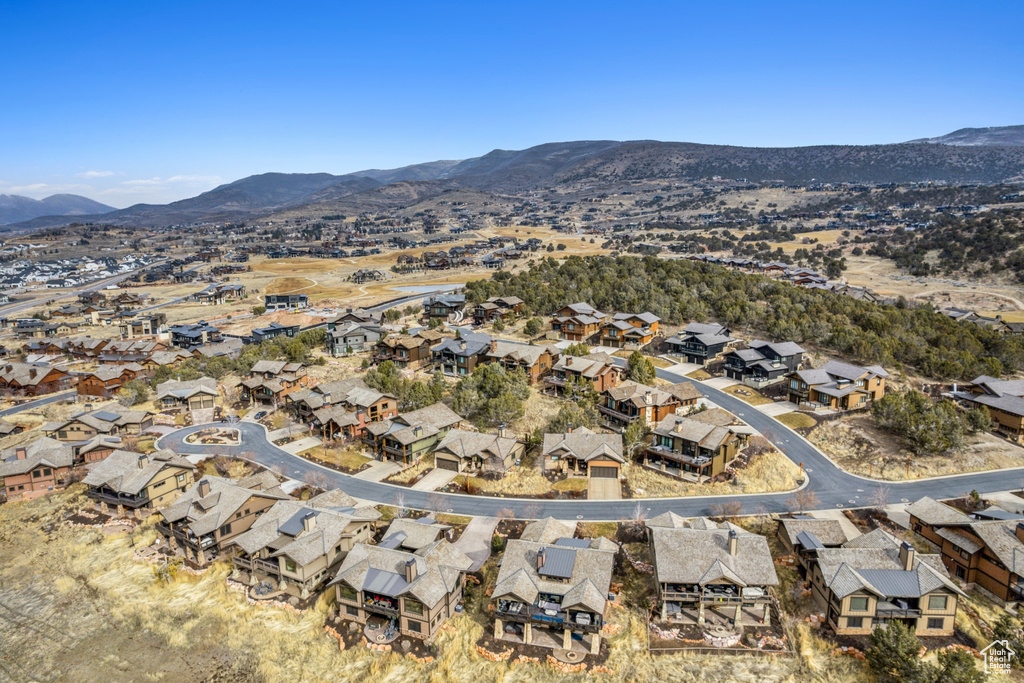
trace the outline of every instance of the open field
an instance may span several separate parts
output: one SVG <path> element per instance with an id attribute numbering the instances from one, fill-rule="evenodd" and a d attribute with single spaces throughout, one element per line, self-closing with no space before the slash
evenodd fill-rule
<path id="1" fill-rule="evenodd" d="M 910 478 L 926 477 L 1024 466 L 1024 449 L 988 433 L 967 436 L 964 452 L 938 455 L 914 455 L 902 445 L 897 437 L 879 428 L 870 415 L 857 415 L 823 423 L 810 432 L 808 439 L 845 470 L 863 476 L 895 481 L 907 479 L 907 464 L 910 459 Z"/>

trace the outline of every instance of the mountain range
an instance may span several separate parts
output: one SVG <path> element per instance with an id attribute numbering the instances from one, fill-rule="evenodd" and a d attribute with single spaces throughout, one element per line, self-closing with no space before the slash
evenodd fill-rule
<path id="1" fill-rule="evenodd" d="M 114 208 L 82 196 L 70 194 L 57 194 L 38 200 L 23 196 L 0 194 L 0 225 L 25 221 L 42 216 L 74 216 L 103 214 L 114 210 Z"/>
<path id="2" fill-rule="evenodd" d="M 18 213 L 18 201 L 36 202 L 22 197 L 0 197 L 0 224 L 15 223 L 14 229 L 31 229 L 68 223 L 68 217 L 121 225 L 160 226 L 186 223 L 243 220 L 290 208 L 340 205 L 350 211 L 375 210 L 404 206 L 451 189 L 466 189 L 511 196 L 551 186 L 614 185 L 637 180 L 723 178 L 803 184 L 838 182 L 871 183 L 900 183 L 922 181 L 983 184 L 1024 180 L 1024 125 L 990 128 L 965 128 L 941 137 L 884 145 L 836 145 L 781 148 L 762 148 L 651 141 L 581 141 L 543 144 L 523 150 L 494 150 L 477 158 L 428 162 L 395 169 L 370 169 L 346 175 L 265 173 L 244 178 L 193 197 L 163 205 L 139 204 L 117 211 L 74 195 L 59 195 L 37 202 L 42 205 L 63 196 L 66 200 L 48 210 Z M 83 203 L 73 206 L 68 201 L 72 198 Z M 2 202 L 11 199 L 10 208 Z"/>

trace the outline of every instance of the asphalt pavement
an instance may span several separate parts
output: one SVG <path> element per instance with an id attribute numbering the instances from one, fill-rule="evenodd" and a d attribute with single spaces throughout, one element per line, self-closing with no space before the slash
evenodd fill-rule
<path id="1" fill-rule="evenodd" d="M 0 417 L 4 417 L 52 404 L 64 400 L 73 399 L 77 393 L 74 389 L 68 391 L 56 393 L 43 398 L 21 404 L 4 410 L 0 410 Z"/>

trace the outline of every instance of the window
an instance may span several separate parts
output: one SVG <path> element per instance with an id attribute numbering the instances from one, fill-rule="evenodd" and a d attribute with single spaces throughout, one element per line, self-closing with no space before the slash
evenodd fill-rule
<path id="1" fill-rule="evenodd" d="M 863 617 L 846 617 L 846 628 L 857 629 L 863 628 Z"/>
<path id="2" fill-rule="evenodd" d="M 357 591 L 349 585 L 338 583 L 338 595 L 341 599 L 353 601 L 357 600 Z"/>
<path id="3" fill-rule="evenodd" d="M 409 631 L 415 633 L 421 633 L 421 622 L 410 620 L 407 622 Z"/>
<path id="4" fill-rule="evenodd" d="M 927 619 L 927 628 L 930 630 L 940 630 L 944 628 L 945 622 L 945 618 L 936 617 L 932 617 Z"/>
<path id="5" fill-rule="evenodd" d="M 42 471 L 40 470 L 34 470 L 32 473 L 33 478 L 40 478 L 42 475 Z"/>
<path id="6" fill-rule="evenodd" d="M 359 611 L 357 606 L 352 605 L 346 605 L 346 613 L 351 616 L 358 616 Z"/>
<path id="7" fill-rule="evenodd" d="M 185 479 L 185 474 L 183 473 L 177 475 L 177 482 L 180 483 L 184 483 Z"/>
<path id="8" fill-rule="evenodd" d="M 222 537 L 231 533 L 231 524 L 229 523 L 223 526 L 219 529 L 219 533 Z"/>
<path id="9" fill-rule="evenodd" d="M 424 607 L 423 603 L 413 599 L 405 598 L 404 601 L 405 611 L 413 614 L 422 615 L 423 613 Z"/>
<path id="10" fill-rule="evenodd" d="M 58 433 L 58 438 L 61 439 L 66 439 L 67 437 L 67 431 L 65 430 L 59 430 Z"/>
<path id="11" fill-rule="evenodd" d="M 46 477 L 50 476 L 52 471 L 51 470 L 50 468 L 45 468 L 43 471 L 43 476 L 47 476 Z"/>
<path id="12" fill-rule="evenodd" d="M 868 607 L 868 597 L 852 597 L 850 600 L 850 611 L 855 611 L 862 612 L 867 611 Z"/>
<path id="13" fill-rule="evenodd" d="M 948 595 L 930 595 L 928 602 L 928 610 L 945 610 L 947 606 Z"/>
<path id="14" fill-rule="evenodd" d="M 286 571 L 292 572 L 296 572 L 296 565 L 294 561 L 290 559 L 285 559 L 285 567 Z"/>

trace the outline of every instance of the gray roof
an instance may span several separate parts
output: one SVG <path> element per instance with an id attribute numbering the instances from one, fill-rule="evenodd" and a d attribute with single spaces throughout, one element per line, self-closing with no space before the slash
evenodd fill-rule
<path id="1" fill-rule="evenodd" d="M 533 604 L 540 592 L 564 596 L 561 603 L 563 608 L 582 607 L 602 615 L 605 608 L 605 599 L 611 582 L 615 553 L 613 549 L 569 548 L 519 539 L 509 541 L 503 555 L 493 597 L 511 597 Z M 537 555 L 542 549 L 545 556 L 544 568 L 537 570 Z"/>
<path id="2" fill-rule="evenodd" d="M 377 436 L 383 435 L 404 444 L 408 444 L 438 433 L 443 429 L 455 426 L 464 419 L 444 404 L 439 402 L 412 412 L 405 413 L 393 418 L 372 423 L 366 429 Z M 421 428 L 421 434 L 416 433 L 417 427 Z"/>
<path id="3" fill-rule="evenodd" d="M 662 406 L 671 404 L 680 401 L 672 393 L 656 388 L 641 384 L 631 380 L 627 380 L 616 386 L 609 389 L 605 392 L 618 402 L 628 402 L 642 409 L 648 406 Z"/>
<path id="4" fill-rule="evenodd" d="M 0 452 L 0 477 L 6 477 L 24 474 L 41 465 L 55 468 L 68 467 L 72 466 L 74 459 L 72 446 L 48 437 L 42 437 L 27 445 L 8 448 Z M 17 451 L 24 447 L 26 456 L 24 459 L 17 459 Z"/>
<path id="5" fill-rule="evenodd" d="M 553 543 L 562 538 L 570 538 L 574 535 L 576 528 L 576 522 L 563 522 L 549 517 L 544 519 L 534 521 L 527 524 L 520 536 L 521 540 L 543 543 Z"/>
<path id="6" fill-rule="evenodd" d="M 364 544 L 356 544 L 346 557 L 330 585 L 343 582 L 358 590 L 379 592 L 394 597 L 409 595 L 424 603 L 429 608 L 435 606 L 444 596 L 458 589 L 461 574 L 471 566 L 472 561 L 445 541 L 442 540 L 415 553 Z M 417 575 L 411 583 L 405 581 L 405 568 L 408 561 L 413 561 Z"/>
<path id="7" fill-rule="evenodd" d="M 458 339 L 450 338 L 446 339 L 431 349 L 432 353 L 436 353 L 449 352 L 456 356 L 462 356 L 467 357 L 484 353 L 490 348 L 490 339 L 477 339 L 467 338 L 468 334 L 463 334 L 463 339 Z"/>
<path id="8" fill-rule="evenodd" d="M 165 469 L 171 467 L 187 470 L 195 470 L 196 466 L 183 457 L 166 448 L 147 455 L 124 450 L 117 450 L 95 465 L 83 480 L 86 485 L 96 488 L 106 487 L 116 492 L 132 495 L 138 494 L 151 482 L 156 475 Z"/>
<path id="9" fill-rule="evenodd" d="M 1003 380 L 985 375 L 976 378 L 972 381 L 972 385 L 979 387 L 991 394 L 998 396 L 1003 396 L 1024 397 L 1024 380 Z"/>
<path id="10" fill-rule="evenodd" d="M 906 506 L 906 511 L 911 515 L 930 525 L 968 524 L 971 520 L 967 515 L 926 496 L 913 503 Z"/>
<path id="11" fill-rule="evenodd" d="M 198 481 L 172 504 L 159 512 L 168 522 L 182 522 L 197 536 L 208 534 L 223 526 L 235 512 L 251 498 L 256 497 L 282 500 L 289 498 L 285 494 L 264 490 L 246 488 L 238 483 L 218 477 L 207 475 Z M 200 489 L 203 482 L 208 482 L 211 491 L 205 496 L 200 496 Z"/>
<path id="12" fill-rule="evenodd" d="M 658 582 L 706 585 L 724 580 L 742 587 L 748 586 L 757 587 L 778 585 L 778 580 L 766 538 L 762 536 L 722 529 L 697 529 L 659 528 L 651 528 L 654 551 L 656 577 Z M 734 556 L 729 553 L 730 533 L 736 533 L 737 552 Z"/>
<path id="13" fill-rule="evenodd" d="M 209 377 L 203 377 L 198 379 L 185 381 L 168 380 L 156 386 L 158 400 L 168 396 L 181 400 L 187 399 L 198 394 L 203 394 L 217 396 L 217 380 Z"/>
<path id="14" fill-rule="evenodd" d="M 454 429 L 449 431 L 434 450 L 451 453 L 461 459 L 467 459 L 475 456 L 485 459 L 495 457 L 502 461 L 517 449 L 519 441 L 513 438 L 503 437 L 496 435 Z"/>
<path id="15" fill-rule="evenodd" d="M 652 431 L 654 434 L 679 438 L 686 441 L 698 444 L 702 447 L 712 451 L 717 451 L 722 445 L 735 438 L 733 432 L 728 428 L 676 415 L 670 415 L 658 423 Z"/>
<path id="16" fill-rule="evenodd" d="M 543 442 L 542 455 L 547 456 L 554 454 L 562 456 L 570 456 L 586 462 L 597 458 L 608 459 L 624 463 L 623 453 L 622 438 L 620 434 L 596 434 L 586 429 L 571 433 L 563 433 L 545 434 Z"/>
<path id="17" fill-rule="evenodd" d="M 390 524 L 384 535 L 385 539 L 399 533 L 403 536 L 400 547 L 413 551 L 426 547 L 438 540 L 452 527 L 438 523 L 428 518 L 419 519 L 401 518 L 396 518 Z"/>
<path id="18" fill-rule="evenodd" d="M 827 519 L 780 519 L 780 525 L 781 529 L 788 539 L 791 545 L 796 545 L 797 537 L 801 532 L 811 532 L 824 546 L 837 546 L 845 543 L 849 540 L 839 520 Z"/>

